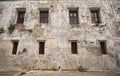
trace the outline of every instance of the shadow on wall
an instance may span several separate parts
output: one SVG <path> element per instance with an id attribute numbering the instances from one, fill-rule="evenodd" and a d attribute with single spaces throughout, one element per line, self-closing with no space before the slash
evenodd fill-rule
<path id="1" fill-rule="evenodd" d="M 7 68 L 9 61 L 8 62 L 9 58 L 5 49 L 0 49 L 0 59 L 1 57 L 0 62 L 0 69 Z"/>
<path id="2" fill-rule="evenodd" d="M 118 65 L 120 68 L 120 52 L 118 52 L 118 57 L 117 60 L 118 58 L 117 62 L 118 60 Z"/>

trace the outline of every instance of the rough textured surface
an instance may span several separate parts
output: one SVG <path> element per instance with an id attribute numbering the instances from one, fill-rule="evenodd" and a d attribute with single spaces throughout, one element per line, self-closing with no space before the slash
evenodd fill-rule
<path id="1" fill-rule="evenodd" d="M 77 72 L 71 71 L 73 72 L 69 72 L 63 71 L 65 72 L 61 71 L 63 72 L 53 71 L 45 71 L 35 70 L 31 70 L 33 71 L 28 71 L 23 73 L 14 71 L 10 72 L 12 71 L 4 72 L 0 72 L 0 76 L 97 76 L 95 75 L 100 76 L 119 76 L 120 74 L 120 73 L 112 72 L 103 72 L 105 71 L 97 72 Z"/>
<path id="2" fill-rule="evenodd" d="M 30 72 L 26 72 L 25 74 L 19 76 L 34 76 L 32 75 L 37 76 L 97 76 L 95 75 L 100 76 L 119 76 L 120 74 L 120 73 L 110 72 L 80 72 L 82 73 L 78 72 L 59 72 L 49 71 L 51 72 L 44 71 L 46 72 L 42 71 L 28 71 Z"/>
<path id="3" fill-rule="evenodd" d="M 6 68 L 10 68 L 19 67 L 23 69 L 56 69 L 60 66 L 61 70 L 65 69 L 69 70 L 78 68 L 81 65 L 90 70 L 114 70 L 119 68 L 120 66 L 120 13 L 118 9 L 119 8 L 120 8 L 120 1 L 118 0 L 55 0 L 41 0 L 31 1 L 25 0 L 27 1 L 0 1 L 0 28 L 3 27 L 5 31 L 4 33 L 0 34 L 0 69 Z M 100 8 L 100 12 L 102 23 L 98 27 L 91 23 L 90 9 L 88 9 L 92 7 L 96 7 Z M 67 9 L 72 7 L 73 8 L 80 8 L 78 9 L 79 15 L 79 24 L 75 25 L 70 25 L 69 22 L 69 9 Z M 48 8 L 49 10 L 49 23 L 47 24 L 43 24 L 39 23 L 39 9 L 41 9 L 42 8 Z M 16 22 L 17 17 L 17 13 L 16 9 L 19 8 L 26 8 L 25 18 L 24 23 L 22 28 L 21 25 L 17 25 Z M 103 55 L 101 54 L 99 45 L 98 40 L 106 40 L 107 42 L 107 49 L 108 53 L 107 55 Z M 77 40 L 78 44 L 77 43 L 78 49 L 78 54 L 74 55 L 75 54 L 71 54 L 71 47 L 70 40 Z M 39 46 L 38 41 L 41 40 L 45 40 L 45 54 L 43 55 L 39 55 Z M 13 46 L 11 40 L 19 40 L 18 48 L 17 51 L 17 55 L 12 55 L 12 50 Z M 14 30 L 12 34 L 9 34 L 7 27 L 8 28 L 10 24 L 10 23 L 15 24 L 16 24 L 16 25 L 16 29 Z M 31 33 L 27 31 L 25 31 L 28 29 L 32 29 L 34 31 Z M 26 52 L 22 52 L 24 48 L 27 48 Z"/>

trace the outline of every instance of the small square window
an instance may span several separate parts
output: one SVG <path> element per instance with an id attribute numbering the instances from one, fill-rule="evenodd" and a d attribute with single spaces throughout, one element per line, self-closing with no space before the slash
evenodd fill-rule
<path id="1" fill-rule="evenodd" d="M 49 11 L 40 11 L 40 23 L 48 23 L 48 14 L 49 16 L 48 12 Z"/>

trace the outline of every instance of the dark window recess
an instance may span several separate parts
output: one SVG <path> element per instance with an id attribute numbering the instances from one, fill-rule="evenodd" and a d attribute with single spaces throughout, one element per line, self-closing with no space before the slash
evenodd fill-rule
<path id="1" fill-rule="evenodd" d="M 100 23 L 100 15 L 99 10 L 91 10 L 91 15 L 92 23 Z"/>
<path id="2" fill-rule="evenodd" d="M 23 24 L 24 22 L 24 20 L 25 12 L 18 12 L 18 16 L 17 21 L 18 24 Z"/>
<path id="3" fill-rule="evenodd" d="M 18 41 L 14 41 L 16 42 L 13 42 L 13 49 L 12 54 L 16 54 L 17 52 L 18 45 Z"/>
<path id="4" fill-rule="evenodd" d="M 40 11 L 40 23 L 48 23 L 48 11 Z"/>
<path id="5" fill-rule="evenodd" d="M 120 8 L 118 8 L 117 11 L 118 14 L 120 14 Z"/>
<path id="6" fill-rule="evenodd" d="M 39 54 L 44 54 L 44 48 L 45 42 L 39 42 Z"/>
<path id="7" fill-rule="evenodd" d="M 77 54 L 77 42 L 71 42 L 71 50 L 72 54 Z"/>
<path id="8" fill-rule="evenodd" d="M 107 49 L 106 42 L 104 41 L 100 41 L 100 46 L 102 55 L 103 54 L 107 54 Z"/>
<path id="9" fill-rule="evenodd" d="M 70 24 L 78 24 L 78 11 L 69 11 L 69 18 Z"/>

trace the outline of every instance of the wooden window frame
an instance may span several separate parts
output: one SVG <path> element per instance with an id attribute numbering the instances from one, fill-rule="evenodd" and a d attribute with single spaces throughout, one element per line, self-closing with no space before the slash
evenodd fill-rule
<path id="1" fill-rule="evenodd" d="M 72 40 L 71 43 L 71 53 L 74 54 L 78 54 L 78 50 L 77 41 L 76 40 Z"/>
<path id="2" fill-rule="evenodd" d="M 90 8 L 91 19 L 92 23 L 98 24 L 102 23 L 101 22 L 100 9 L 98 8 L 92 8 L 91 10 Z"/>
<path id="3" fill-rule="evenodd" d="M 78 15 L 79 17 L 78 10 L 79 9 L 69 9 L 69 23 L 72 24 L 78 24 L 79 22 L 79 18 Z M 76 16 L 73 15 L 77 14 L 76 15 Z M 72 16 L 71 17 L 71 15 L 72 15 Z"/>
<path id="4" fill-rule="evenodd" d="M 26 9 L 24 8 L 21 8 L 17 9 L 17 22 L 15 23 L 19 24 L 23 24 L 25 19 L 25 15 Z"/>
<path id="5" fill-rule="evenodd" d="M 101 54 L 105 54 L 103 55 L 108 54 L 107 47 L 107 41 L 105 40 L 99 40 L 99 44 L 101 52 Z"/>
<path id="6" fill-rule="evenodd" d="M 47 10 L 40 10 L 40 23 L 48 23 L 49 21 L 49 11 Z"/>
<path id="7" fill-rule="evenodd" d="M 45 54 L 45 41 L 39 41 L 39 54 Z M 41 45 L 42 45 L 42 46 L 41 47 Z M 42 51 L 41 52 L 41 50 L 42 50 Z"/>

